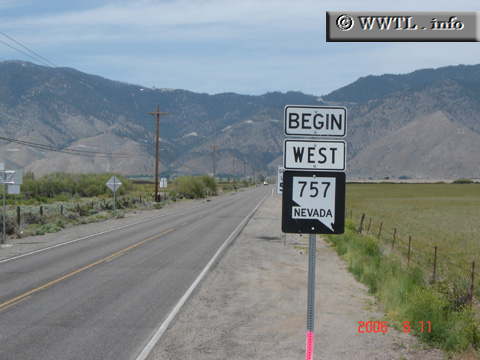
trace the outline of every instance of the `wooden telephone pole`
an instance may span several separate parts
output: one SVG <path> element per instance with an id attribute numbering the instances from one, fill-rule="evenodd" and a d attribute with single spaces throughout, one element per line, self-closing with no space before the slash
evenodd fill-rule
<path id="1" fill-rule="evenodd" d="M 210 146 L 213 150 L 213 178 L 215 181 L 215 149 L 219 147 L 219 146 L 214 144 Z"/>
<path id="2" fill-rule="evenodd" d="M 247 162 L 245 160 L 244 162 L 244 181 L 246 184 L 246 166 Z"/>
<path id="3" fill-rule="evenodd" d="M 166 115 L 169 113 L 161 113 L 159 107 L 159 105 L 157 105 L 157 111 L 155 112 L 148 112 L 148 114 L 153 115 L 151 116 L 156 115 L 157 124 L 156 127 L 156 152 L 155 173 L 155 201 L 158 202 L 161 200 L 158 197 L 158 173 L 159 153 L 159 125 L 160 115 Z"/>
<path id="4" fill-rule="evenodd" d="M 235 189 L 235 155 L 232 155 L 233 161 L 233 186 Z"/>

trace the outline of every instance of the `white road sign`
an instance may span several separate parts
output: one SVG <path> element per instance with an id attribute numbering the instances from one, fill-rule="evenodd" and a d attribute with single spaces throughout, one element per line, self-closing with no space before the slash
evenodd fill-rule
<path id="1" fill-rule="evenodd" d="M 344 171 L 346 166 L 346 145 L 344 141 L 317 141 L 295 140 L 285 140 L 284 145 L 284 169 L 311 170 L 323 170 Z"/>
<path id="2" fill-rule="evenodd" d="M 162 188 L 167 188 L 167 179 L 165 178 L 161 178 L 161 179 L 159 183 L 159 187 Z"/>
<path id="3" fill-rule="evenodd" d="M 287 105 L 284 110 L 285 124 L 285 135 L 292 135 L 315 136 L 329 136 L 344 137 L 346 134 L 346 126 L 347 112 L 345 107 L 321 106 L 309 106 Z"/>
<path id="4" fill-rule="evenodd" d="M 19 195 L 20 193 L 20 185 L 8 185 L 8 194 L 13 195 Z"/>
<path id="5" fill-rule="evenodd" d="M 333 224 L 335 224 L 335 205 L 336 181 L 336 177 L 324 177 L 320 178 L 308 177 L 293 177 L 293 193 L 292 199 L 299 206 L 292 206 L 292 219 L 307 219 L 318 220 L 333 232 Z"/>
<path id="6" fill-rule="evenodd" d="M 112 176 L 108 181 L 106 184 L 107 186 L 108 187 L 115 193 L 121 185 L 122 184 L 119 180 L 119 179 L 114 176 Z"/>
<path id="7" fill-rule="evenodd" d="M 277 183 L 276 192 L 278 195 L 282 195 L 283 193 L 283 174 L 285 170 L 282 166 L 277 166 Z"/>
<path id="8" fill-rule="evenodd" d="M 345 173 L 339 172 L 297 171 L 286 171 L 284 174 L 284 186 L 282 200 L 282 231 L 288 233 L 333 234 L 340 234 L 344 232 L 345 192 Z"/>

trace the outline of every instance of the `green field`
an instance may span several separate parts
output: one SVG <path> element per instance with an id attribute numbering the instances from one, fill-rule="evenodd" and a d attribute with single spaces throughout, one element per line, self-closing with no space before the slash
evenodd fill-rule
<path id="1" fill-rule="evenodd" d="M 479 358 L 480 338 L 480 210 L 480 184 L 360 184 L 347 184 L 346 198 L 346 230 L 344 235 L 327 235 L 327 239 L 346 262 L 349 269 L 357 280 L 366 284 L 371 294 L 383 304 L 388 321 L 400 331 L 406 323 L 412 326 L 412 332 L 424 342 L 443 349 L 447 358 Z M 426 321 L 431 322 L 431 331 L 423 331 L 419 324 Z M 472 261 L 476 263 L 472 297 Z M 408 262 L 409 235 L 412 239 L 410 257 Z M 362 228 L 360 224 L 363 212 L 365 216 Z M 437 256 L 434 262 L 435 248 L 437 246 Z M 463 357 L 469 352 L 469 357 Z"/>
<path id="2" fill-rule="evenodd" d="M 357 225 L 360 221 L 361 214 L 365 213 L 364 228 L 368 226 L 371 217 L 370 233 L 377 235 L 382 222 L 382 238 L 388 243 L 393 237 L 394 228 L 396 228 L 396 237 L 395 248 L 406 253 L 408 246 L 408 238 L 412 235 L 412 257 L 426 261 L 425 267 L 433 262 L 434 252 L 434 247 L 437 246 L 438 262 L 438 271 L 449 278 L 453 272 L 455 277 L 462 276 L 467 282 L 472 265 L 472 261 L 476 261 L 477 269 L 480 268 L 480 184 L 395 184 L 391 183 L 369 184 L 347 184 L 346 201 L 348 219 L 352 212 L 353 220 Z"/>

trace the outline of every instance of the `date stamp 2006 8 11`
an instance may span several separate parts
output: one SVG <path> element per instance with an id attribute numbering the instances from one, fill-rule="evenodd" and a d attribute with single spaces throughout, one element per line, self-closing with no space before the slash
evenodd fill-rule
<path id="1" fill-rule="evenodd" d="M 387 333 L 388 329 L 388 323 L 385 321 L 381 322 L 377 321 L 366 321 L 368 322 L 359 321 L 358 324 L 359 324 L 358 331 L 360 333 Z M 419 323 L 421 333 L 426 332 L 428 327 L 428 332 L 431 333 L 431 322 L 429 321 L 425 322 L 421 321 Z M 410 322 L 406 321 L 403 324 L 403 332 L 408 333 L 410 332 L 411 328 Z"/>

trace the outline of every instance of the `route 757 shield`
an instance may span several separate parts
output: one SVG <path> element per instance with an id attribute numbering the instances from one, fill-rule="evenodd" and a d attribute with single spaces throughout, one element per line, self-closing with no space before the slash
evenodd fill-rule
<path id="1" fill-rule="evenodd" d="M 345 173 L 341 172 L 297 171 L 285 171 L 283 177 L 282 220 L 282 231 L 286 233 L 325 234 L 343 234 L 345 225 L 344 219 L 345 211 Z"/>

